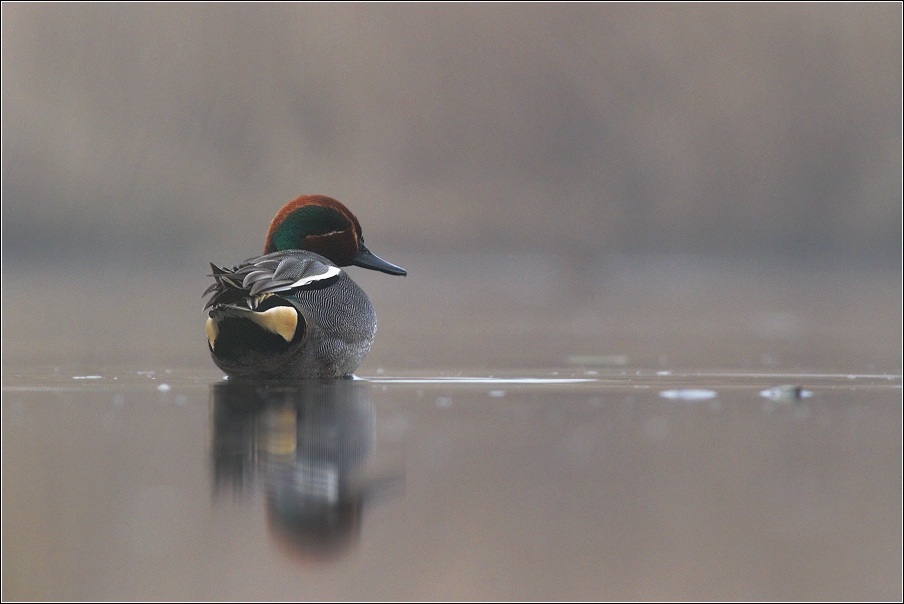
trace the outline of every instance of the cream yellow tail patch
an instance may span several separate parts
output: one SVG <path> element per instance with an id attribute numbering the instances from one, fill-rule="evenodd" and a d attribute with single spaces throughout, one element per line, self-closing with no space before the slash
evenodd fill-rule
<path id="1" fill-rule="evenodd" d="M 218 327 L 216 321 L 212 318 L 209 317 L 206 322 L 206 331 L 208 340 L 211 348 L 213 349 L 216 338 L 218 334 Z"/>
<path id="2" fill-rule="evenodd" d="M 248 313 L 248 317 L 257 324 L 264 329 L 280 336 L 288 343 L 293 339 L 297 327 L 298 319 L 297 313 L 293 308 L 285 306 L 278 306 L 263 312 L 252 312 Z"/>

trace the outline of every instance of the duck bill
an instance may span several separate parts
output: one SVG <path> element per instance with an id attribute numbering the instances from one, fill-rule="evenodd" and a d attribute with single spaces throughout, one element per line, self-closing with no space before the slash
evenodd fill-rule
<path id="1" fill-rule="evenodd" d="M 361 267 L 386 273 L 392 275 L 399 275 L 403 276 L 407 275 L 407 271 L 382 259 L 370 252 L 362 242 L 359 250 L 355 257 L 352 258 L 351 264 Z"/>

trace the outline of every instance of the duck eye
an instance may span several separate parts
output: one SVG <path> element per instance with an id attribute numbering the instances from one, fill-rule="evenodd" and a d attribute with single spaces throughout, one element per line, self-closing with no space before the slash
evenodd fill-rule
<path id="1" fill-rule="evenodd" d="M 321 235 L 348 229 L 352 225 L 348 219 L 335 209 L 316 205 L 312 205 L 301 208 L 297 211 L 307 227 L 307 235 Z"/>
<path id="2" fill-rule="evenodd" d="M 277 226 L 272 235 L 272 240 L 277 250 L 296 249 L 306 237 L 324 235 L 349 229 L 352 225 L 348 219 L 335 209 L 316 205 L 310 205 L 299 208 L 291 213 Z"/>

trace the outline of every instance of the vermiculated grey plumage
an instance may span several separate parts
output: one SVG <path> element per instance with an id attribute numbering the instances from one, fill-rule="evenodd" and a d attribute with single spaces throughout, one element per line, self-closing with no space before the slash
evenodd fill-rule
<path id="1" fill-rule="evenodd" d="M 220 330 L 211 351 L 215 363 L 228 374 L 273 378 L 309 379 L 342 377 L 353 372 L 370 349 L 376 329 L 376 319 L 373 307 L 366 295 L 345 273 L 328 259 L 308 251 L 286 250 L 250 259 L 231 269 L 211 265 L 215 282 L 204 293 L 212 294 L 205 307 Z M 298 312 L 298 326 L 291 342 L 280 341 L 279 336 L 266 333 L 247 318 L 250 312 L 269 310 L 278 306 L 290 306 Z"/>

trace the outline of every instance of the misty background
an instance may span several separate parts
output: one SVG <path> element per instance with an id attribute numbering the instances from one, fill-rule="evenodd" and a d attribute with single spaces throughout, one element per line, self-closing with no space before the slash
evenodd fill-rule
<path id="1" fill-rule="evenodd" d="M 2 224 L 4 361 L 108 363 L 148 359 L 215 372 L 206 349 L 202 298 L 210 261 L 229 266 L 261 253 L 269 221 L 283 204 L 303 193 L 327 194 L 347 204 L 359 218 L 370 250 L 410 271 L 404 280 L 352 267 L 349 272 L 373 300 L 380 321 L 377 339 L 361 370 L 476 367 L 549 368 L 576 358 L 624 359 L 628 366 L 765 368 L 810 371 L 899 371 L 901 322 L 902 10 L 900 4 L 710 5 L 569 5 L 157 4 L 87 5 L 2 4 Z"/>
<path id="2" fill-rule="evenodd" d="M 269 221 L 280 205 L 302 193 L 324 193 L 345 202 L 361 218 L 366 239 L 377 252 L 471 250 L 566 253 L 577 256 L 622 253 L 813 256 L 839 254 L 899 261 L 901 238 L 901 5 L 889 3 L 858 5 L 208 5 L 3 5 L 3 256 L 5 265 L 31 260 L 177 263 L 214 254 L 224 262 L 259 253 Z"/>
<path id="3" fill-rule="evenodd" d="M 624 600 L 901 601 L 902 147 L 902 3 L 736 4 L 3 4 L 2 11 L 2 377 L 2 600 Z M 202 300 L 211 261 L 228 266 L 262 253 L 267 226 L 279 207 L 304 192 L 335 196 L 359 217 L 370 250 L 409 271 L 405 278 L 348 267 L 375 307 L 379 330 L 363 364 L 348 408 L 366 410 L 368 442 L 342 417 L 341 388 L 307 402 L 283 388 L 230 410 L 216 394 L 224 376 L 210 359 Z M 327 534 L 352 523 L 360 543 L 330 568 L 300 552 L 284 558 L 275 527 L 286 522 Z M 222 451 L 240 471 L 219 498 L 211 451 Z M 342 474 L 350 452 L 368 459 L 361 474 Z M 403 494 L 367 486 L 404 476 Z M 340 502 L 320 529 L 327 493 Z M 763 398 L 776 387 L 793 400 Z"/>

